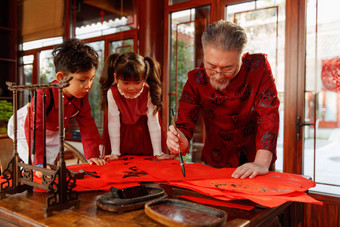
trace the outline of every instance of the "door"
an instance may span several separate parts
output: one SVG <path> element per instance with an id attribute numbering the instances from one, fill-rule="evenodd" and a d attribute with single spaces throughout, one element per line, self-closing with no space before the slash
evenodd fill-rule
<path id="1" fill-rule="evenodd" d="M 312 177 L 316 184 L 316 187 L 310 190 L 310 194 L 315 198 L 324 202 L 323 206 L 304 204 L 304 226 L 340 226 L 340 180 L 338 167 L 340 163 L 340 92 L 340 85 L 339 81 L 340 69 L 340 16 L 338 12 L 340 5 L 340 1 L 324 0 L 307 0 L 304 6 L 306 14 L 305 31 L 305 80 L 304 91 L 300 89 L 299 93 L 304 94 L 304 108 L 301 114 L 303 120 L 304 126 L 296 128 L 301 132 L 302 156 L 302 173 Z"/>
<path id="2" fill-rule="evenodd" d="M 244 28 L 247 34 L 248 42 L 244 52 L 255 53 L 265 53 L 270 64 L 277 88 L 280 101 L 280 127 L 277 144 L 277 159 L 275 166 L 276 171 L 283 171 L 283 134 L 284 126 L 283 122 L 284 110 L 284 95 L 285 63 L 284 59 L 285 55 L 285 25 L 286 7 L 285 0 L 269 1 L 260 1 L 254 1 L 229 4 L 227 0 L 224 6 L 224 19 L 237 24 Z"/>
<path id="3" fill-rule="evenodd" d="M 169 53 L 170 62 L 169 73 L 169 88 L 163 88 L 163 92 L 169 95 L 168 109 L 177 112 L 178 110 L 178 104 L 184 85 L 187 80 L 187 75 L 190 70 L 200 66 L 203 61 L 203 54 L 201 42 L 201 37 L 203 32 L 210 21 L 210 12 L 211 10 L 209 4 L 188 9 L 178 10 L 176 7 L 174 11 L 169 7 L 170 30 L 169 39 L 170 46 Z M 189 154 L 184 157 L 185 161 L 201 162 L 201 153 L 205 137 L 203 121 L 201 115 L 199 115 L 195 130 L 191 144 L 191 150 Z M 169 114 L 168 119 L 172 119 L 168 110 Z"/>
<path id="4" fill-rule="evenodd" d="M 340 74 L 340 16 L 337 9 L 340 7 L 340 2 L 327 0 L 307 0 L 306 9 L 306 60 L 305 73 L 306 77 L 305 94 L 305 107 L 304 122 L 314 124 L 305 126 L 300 130 L 304 130 L 303 143 L 303 174 L 311 176 L 318 185 L 310 191 L 333 194 L 340 197 L 340 180 L 338 167 L 340 163 L 340 82 L 339 78 Z"/>

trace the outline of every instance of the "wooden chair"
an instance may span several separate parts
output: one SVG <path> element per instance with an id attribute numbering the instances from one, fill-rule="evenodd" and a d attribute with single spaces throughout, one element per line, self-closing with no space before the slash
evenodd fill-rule
<path id="1" fill-rule="evenodd" d="M 87 163 L 87 161 L 82 153 L 78 151 L 78 149 L 74 147 L 74 146 L 69 143 L 65 141 L 64 142 L 64 149 L 65 147 L 64 151 L 65 157 L 66 155 L 66 154 L 70 152 L 73 156 L 73 157 L 77 159 L 77 164 L 82 163 Z"/>
<path id="2" fill-rule="evenodd" d="M 1 172 L 7 167 L 8 163 L 11 159 L 13 155 L 13 141 L 6 134 L 4 135 L 0 135 L 0 148 L 1 146 L 0 153 L 0 166 Z"/>

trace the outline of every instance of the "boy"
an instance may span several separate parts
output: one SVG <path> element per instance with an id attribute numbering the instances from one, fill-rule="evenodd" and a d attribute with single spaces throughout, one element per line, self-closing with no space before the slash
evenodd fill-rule
<path id="1" fill-rule="evenodd" d="M 99 165 L 106 164 L 105 160 L 100 158 L 99 144 L 100 138 L 98 130 L 91 114 L 91 110 L 88 99 L 88 93 L 92 87 L 96 69 L 98 65 L 98 54 L 92 48 L 81 41 L 76 39 L 72 39 L 66 41 L 55 48 L 52 53 L 56 72 L 56 79 L 50 83 L 58 83 L 62 78 L 73 75 L 73 79 L 69 82 L 70 86 L 63 88 L 64 102 L 64 125 L 67 126 L 71 118 L 75 118 L 79 126 L 82 137 L 81 141 L 83 145 L 85 157 L 91 165 L 94 163 Z M 47 107 L 46 114 L 46 163 L 53 164 L 59 152 L 58 103 L 58 89 L 37 89 L 37 101 L 35 148 L 35 159 L 33 164 L 40 165 L 43 163 L 43 132 L 42 109 L 42 97 L 45 92 L 46 95 L 46 102 L 45 107 Z M 27 144 L 32 144 L 33 115 L 33 111 L 35 103 L 33 97 L 30 112 L 31 120 L 28 119 L 27 106 L 18 110 L 18 152 L 23 161 L 28 163 L 28 148 Z M 9 136 L 13 139 L 13 133 L 11 129 L 13 126 L 13 120 L 11 117 L 8 127 Z M 31 142 L 28 138 L 31 129 Z"/>

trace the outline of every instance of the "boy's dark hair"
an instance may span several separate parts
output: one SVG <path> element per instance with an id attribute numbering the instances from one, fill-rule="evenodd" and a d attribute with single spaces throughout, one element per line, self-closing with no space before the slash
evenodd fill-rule
<path id="1" fill-rule="evenodd" d="M 98 55 L 96 51 L 91 47 L 80 40 L 76 39 L 71 39 L 65 41 L 54 48 L 52 55 L 54 58 L 54 63 L 56 72 L 62 72 L 68 75 L 68 74 L 72 73 L 85 72 L 91 70 L 93 67 L 97 69 L 98 63 Z"/>
<path id="2" fill-rule="evenodd" d="M 116 73 L 117 78 L 126 81 L 139 81 L 145 79 L 150 88 L 151 101 L 156 107 L 154 114 L 155 114 L 161 109 L 162 105 L 162 84 L 160 79 L 161 73 L 161 69 L 160 65 L 157 61 L 152 58 L 148 57 L 144 57 L 136 53 L 132 52 L 120 54 L 113 54 L 109 56 L 104 64 L 103 70 L 99 81 L 101 88 L 101 109 L 104 110 L 107 108 L 107 92 L 110 88 L 114 81 L 114 73 Z"/>

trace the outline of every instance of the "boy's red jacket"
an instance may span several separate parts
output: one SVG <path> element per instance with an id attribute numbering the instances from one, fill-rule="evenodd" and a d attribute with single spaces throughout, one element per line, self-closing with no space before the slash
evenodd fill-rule
<path id="1" fill-rule="evenodd" d="M 65 128 L 73 117 L 77 122 L 80 129 L 81 139 L 83 146 L 85 157 L 87 159 L 100 156 L 99 146 L 100 140 L 98 129 L 92 116 L 88 98 L 88 93 L 84 98 L 80 99 L 74 97 L 71 99 L 64 98 L 64 126 Z M 43 132 L 42 109 L 42 96 L 45 91 L 46 97 L 46 101 L 45 108 L 47 108 L 51 101 L 51 96 L 48 89 L 37 89 L 37 103 L 36 126 L 36 138 L 35 142 L 36 146 L 35 151 L 35 164 L 39 164 L 43 163 Z M 46 115 L 46 129 L 50 131 L 59 131 L 58 115 L 59 103 L 58 105 L 59 95 L 59 89 L 53 87 L 52 91 L 53 97 L 53 105 L 50 112 Z M 25 121 L 25 130 L 26 140 L 28 141 L 29 126 L 28 114 Z M 30 111 L 31 117 L 31 130 L 33 127 L 33 120 L 34 98 L 32 99 Z M 51 83 L 57 83 L 56 80 Z M 33 138 L 33 134 L 31 134 L 31 138 Z"/>

